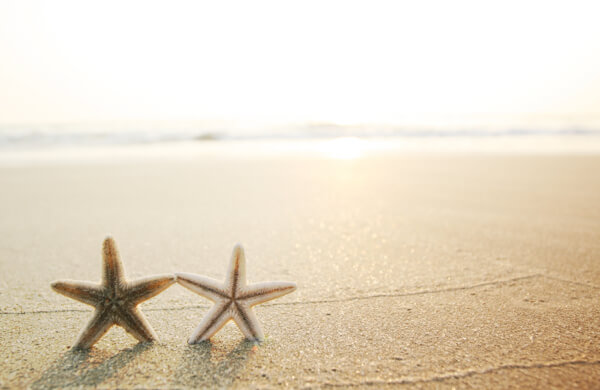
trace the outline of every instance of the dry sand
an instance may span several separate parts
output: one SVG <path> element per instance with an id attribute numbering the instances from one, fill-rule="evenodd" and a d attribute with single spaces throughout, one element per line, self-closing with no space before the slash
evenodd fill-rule
<path id="1" fill-rule="evenodd" d="M 65 387 L 273 387 L 281 385 L 296 387 L 497 387 L 596 387 L 600 382 L 600 156 L 532 156 L 402 155 L 386 154 L 345 161 L 313 158 L 198 158 L 185 161 L 142 161 L 0 167 L 0 387 Z M 297 292 L 255 308 L 267 338 L 258 348 L 243 341 L 240 331 L 231 324 L 215 336 L 212 343 L 188 347 L 186 340 L 211 303 L 177 285 L 142 305 L 162 342 L 140 346 L 120 328 L 114 328 L 88 353 L 74 353 L 67 350 L 92 313 L 91 308 L 50 291 L 49 283 L 56 279 L 99 280 L 101 242 L 108 233 L 116 239 L 130 279 L 156 273 L 191 272 L 222 279 L 233 245 L 238 241 L 246 247 L 249 281 L 290 280 L 299 284 Z"/>

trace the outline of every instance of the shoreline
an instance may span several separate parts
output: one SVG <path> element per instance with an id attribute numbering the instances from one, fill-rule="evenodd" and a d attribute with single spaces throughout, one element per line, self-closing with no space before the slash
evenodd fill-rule
<path id="1" fill-rule="evenodd" d="M 351 160 L 367 157 L 377 157 L 411 155 L 470 155 L 476 156 L 489 155 L 495 156 L 544 155 L 600 155 L 600 136 L 521 136 L 515 137 L 464 138 L 459 137 L 401 138 L 388 137 L 376 138 L 347 137 L 281 140 L 242 140 L 180 141 L 126 145 L 64 146 L 6 148 L 0 149 L 0 166 L 10 166 L 67 163 L 120 163 L 130 161 L 183 161 L 201 158 L 216 159 L 268 159 L 295 158 Z"/>

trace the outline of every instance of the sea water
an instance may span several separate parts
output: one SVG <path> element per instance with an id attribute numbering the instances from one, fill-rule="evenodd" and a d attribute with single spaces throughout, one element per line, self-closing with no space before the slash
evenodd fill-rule
<path id="1" fill-rule="evenodd" d="M 251 123 L 240 121 L 106 121 L 104 122 L 49 124 L 0 124 L 0 163 L 64 160 L 78 161 L 88 159 L 155 157 L 189 158 L 200 155 L 235 157 L 240 156 L 275 156 L 299 154 L 341 159 L 350 159 L 376 153 L 415 152 L 524 153 L 600 154 L 600 121 L 587 121 L 585 125 L 555 121 L 542 121 L 513 124 L 491 121 L 487 123 L 455 123 L 371 124 L 344 124 L 321 122 L 276 124 L 270 123 Z"/>

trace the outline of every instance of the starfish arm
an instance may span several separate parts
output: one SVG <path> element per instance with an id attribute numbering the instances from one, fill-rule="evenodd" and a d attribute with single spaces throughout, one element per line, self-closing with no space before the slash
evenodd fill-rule
<path id="1" fill-rule="evenodd" d="M 135 307 L 118 307 L 116 310 L 116 323 L 124 328 L 129 333 L 135 337 L 138 341 L 143 342 L 158 340 L 158 337 L 142 312 Z"/>
<path id="2" fill-rule="evenodd" d="M 94 306 L 102 300 L 102 288 L 97 284 L 87 282 L 66 280 L 64 281 L 56 281 L 51 284 L 51 288 L 55 291 L 61 294 L 86 304 Z"/>
<path id="3" fill-rule="evenodd" d="M 103 272 L 102 281 L 104 286 L 117 290 L 120 286 L 125 284 L 123 265 L 120 258 L 114 239 L 111 237 L 107 237 L 103 243 Z"/>
<path id="4" fill-rule="evenodd" d="M 232 303 L 229 301 L 224 301 L 214 305 L 206 314 L 203 319 L 191 335 L 188 341 L 189 344 L 194 344 L 199 342 L 208 340 L 224 326 L 231 317 L 230 307 Z"/>
<path id="5" fill-rule="evenodd" d="M 264 282 L 250 285 L 245 288 L 244 292 L 239 295 L 238 299 L 241 300 L 250 307 L 282 296 L 292 292 L 296 289 L 296 284 L 291 282 Z"/>
<path id="6" fill-rule="evenodd" d="M 79 335 L 73 347 L 76 349 L 88 349 L 100 339 L 114 324 L 109 312 L 110 311 L 103 307 L 96 310 L 93 317 Z"/>
<path id="7" fill-rule="evenodd" d="M 231 258 L 228 272 L 225 283 L 225 286 L 235 295 L 239 289 L 245 287 L 246 283 L 246 263 L 244 249 L 240 244 L 236 244 L 234 247 Z"/>
<path id="8" fill-rule="evenodd" d="M 215 302 L 216 302 L 225 298 L 230 298 L 231 293 L 228 293 L 223 287 L 222 283 L 216 280 L 206 277 L 198 275 L 186 273 L 176 273 L 175 275 L 178 283 L 192 291 L 193 291 Z"/>
<path id="9" fill-rule="evenodd" d="M 261 341 L 265 338 L 261 328 L 258 320 L 252 309 L 248 306 L 244 304 L 240 303 L 235 303 L 236 309 L 232 317 L 234 321 L 248 340 L 256 340 Z"/>
<path id="10" fill-rule="evenodd" d="M 128 284 L 126 292 L 126 296 L 129 301 L 135 304 L 142 302 L 155 296 L 166 289 L 174 283 L 175 283 L 175 276 L 169 275 L 158 275 L 137 280 Z"/>

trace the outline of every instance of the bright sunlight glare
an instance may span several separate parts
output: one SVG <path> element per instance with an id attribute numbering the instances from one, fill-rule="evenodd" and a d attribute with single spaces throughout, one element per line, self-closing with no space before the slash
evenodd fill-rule
<path id="1" fill-rule="evenodd" d="M 334 159 L 346 160 L 355 159 L 361 157 L 365 150 L 364 143 L 361 139 L 354 137 L 342 137 L 322 142 L 317 148 L 322 155 Z"/>
<path id="2" fill-rule="evenodd" d="M 494 3 L 468 0 L 408 2 L 386 1 L 306 1 L 300 2 L 258 1 L 254 2 L 146 1 L 7 0 L 0 2 L 0 122 L 104 120 L 176 120 L 221 119 L 269 121 L 332 121 L 338 123 L 402 122 L 415 116 L 428 118 L 431 113 L 459 115 L 471 113 L 598 113 L 600 102 L 600 23 L 596 22 L 600 7 L 594 1 L 506 1 Z"/>

